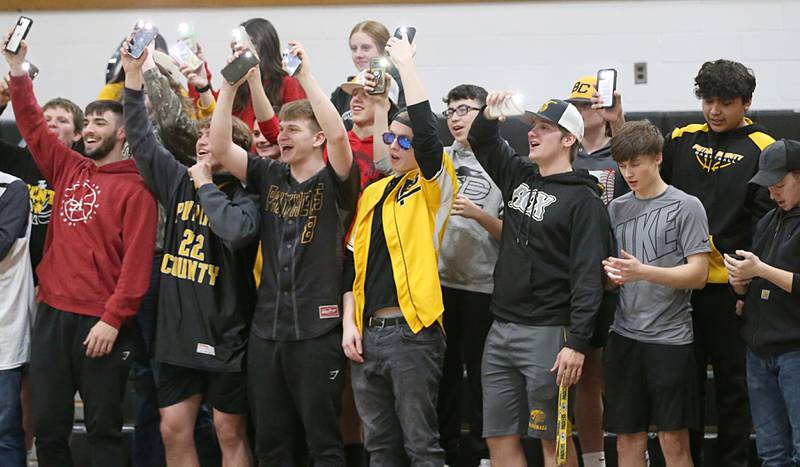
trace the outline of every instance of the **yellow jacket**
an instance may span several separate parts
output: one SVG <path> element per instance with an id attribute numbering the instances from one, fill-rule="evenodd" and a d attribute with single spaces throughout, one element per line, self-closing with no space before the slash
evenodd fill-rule
<path id="1" fill-rule="evenodd" d="M 393 271 L 399 305 L 406 321 L 414 333 L 437 322 L 441 325 L 443 306 L 438 270 L 438 254 L 444 232 L 458 188 L 458 183 L 450 156 L 443 151 L 441 170 L 431 179 L 426 181 L 418 168 L 405 174 L 386 198 L 382 210 L 383 227 Z M 368 186 L 360 198 L 355 221 L 349 244 L 354 254 L 355 276 L 353 291 L 355 299 L 355 323 L 362 333 L 365 298 L 364 288 L 374 208 L 383 196 L 386 188 L 393 177 L 388 176 Z"/>

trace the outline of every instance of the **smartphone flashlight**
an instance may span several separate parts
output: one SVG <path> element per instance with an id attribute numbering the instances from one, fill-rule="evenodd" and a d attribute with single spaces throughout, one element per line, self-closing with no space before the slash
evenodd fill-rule
<path id="1" fill-rule="evenodd" d="M 181 37 L 185 37 L 191 35 L 192 31 L 192 28 L 190 24 L 186 22 L 183 22 L 178 25 L 178 33 Z"/>
<path id="2" fill-rule="evenodd" d="M 377 64 L 380 66 L 378 67 L 384 68 L 388 67 L 389 63 L 388 59 L 386 57 L 382 57 L 378 59 Z"/>

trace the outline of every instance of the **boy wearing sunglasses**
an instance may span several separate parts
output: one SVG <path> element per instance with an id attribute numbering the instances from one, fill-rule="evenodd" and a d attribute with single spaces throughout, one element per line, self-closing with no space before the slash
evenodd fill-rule
<path id="1" fill-rule="evenodd" d="M 459 183 L 459 189 L 442 243 L 439 261 L 439 271 L 445 309 L 444 321 L 447 343 L 442 380 L 439 392 L 438 409 L 441 443 L 446 452 L 447 465 L 457 465 L 460 448 L 462 418 L 469 422 L 471 442 L 463 447 L 470 449 L 469 456 L 471 465 L 477 464 L 482 457 L 488 459 L 488 451 L 482 437 L 482 400 L 480 372 L 484 341 L 492 322 L 489 308 L 493 286 L 492 276 L 497 258 L 502 222 L 499 218 L 502 211 L 502 193 L 474 156 L 468 142 L 469 128 L 484 104 L 488 93 L 484 88 L 469 84 L 462 84 L 450 90 L 444 100 L 447 107 L 443 114 L 455 143 L 445 150 L 450 154 Z M 467 383 L 471 404 L 469 413 L 461 414 L 463 367 L 467 367 Z"/>
<path id="2" fill-rule="evenodd" d="M 438 125 L 413 63 L 414 48 L 405 37 L 389 39 L 386 49 L 399 71 L 403 82 L 409 110 L 398 113 L 382 140 L 390 146 L 390 161 L 394 174 L 368 186 L 362 195 L 348 246 L 353 255 L 346 270 L 346 284 L 352 285 L 352 291 L 346 293 L 342 345 L 346 355 L 352 362 L 352 382 L 356 405 L 363 422 L 365 441 L 372 465 L 404 465 L 409 459 L 413 465 L 443 465 L 445 455 L 439 444 L 436 402 L 446 345 L 442 325 L 443 306 L 437 267 L 437 254 L 457 189 L 457 182 L 451 162 L 438 135 Z"/>
<path id="3" fill-rule="evenodd" d="M 500 253 L 495 271 L 491 310 L 495 318 L 486 339 L 482 364 L 484 432 L 493 465 L 524 466 L 526 462 L 520 439 L 525 435 L 541 439 L 546 465 L 556 465 L 556 429 L 559 386 L 571 387 L 579 381 L 603 294 L 603 274 L 600 263 L 609 253 L 610 230 L 608 214 L 600 198 L 596 179 L 584 170 L 573 170 L 572 165 L 584 133 L 583 121 L 578 110 L 569 102 L 553 99 L 544 103 L 537 112 L 526 112 L 523 119 L 532 126 L 528 136 L 530 150 L 528 157 L 519 157 L 499 135 L 498 124 L 485 111 L 479 112 L 470 130 L 469 141 L 476 157 L 502 191 L 505 207 Z M 509 92 L 495 92 L 487 97 L 487 108 L 497 106 L 514 94 Z M 574 449 L 570 446 L 567 465 L 577 466 Z"/>

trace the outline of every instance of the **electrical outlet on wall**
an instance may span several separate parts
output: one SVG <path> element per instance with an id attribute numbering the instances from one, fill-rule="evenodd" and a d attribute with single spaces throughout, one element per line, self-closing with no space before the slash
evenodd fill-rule
<path id="1" fill-rule="evenodd" d="M 638 62 L 634 64 L 634 84 L 647 84 L 647 62 Z"/>

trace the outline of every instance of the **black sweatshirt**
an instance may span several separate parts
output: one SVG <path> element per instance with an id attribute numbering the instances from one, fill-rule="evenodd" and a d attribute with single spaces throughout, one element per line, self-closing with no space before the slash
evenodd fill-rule
<path id="1" fill-rule="evenodd" d="M 603 299 L 603 277 L 602 262 L 609 254 L 611 241 L 608 214 L 600 198 L 596 179 L 583 169 L 544 177 L 527 157 L 518 156 L 499 135 L 497 121 L 486 120 L 482 111 L 473 122 L 468 140 L 476 157 L 504 194 L 504 220 L 499 255 L 495 271 L 491 311 L 498 320 L 533 326 L 569 326 L 566 346 L 583 353 L 588 351 L 596 317 Z"/>
<path id="2" fill-rule="evenodd" d="M 124 104 L 127 137 L 137 166 L 145 182 L 166 211 L 164 254 L 160 269 L 161 273 L 155 349 L 156 360 L 180 366 L 220 372 L 242 371 L 248 333 L 255 300 L 255 289 L 252 271 L 259 221 L 259 214 L 255 195 L 246 193 L 237 179 L 230 174 L 214 174 L 214 183 L 195 188 L 186 168 L 157 141 L 147 114 L 142 92 L 125 88 Z"/>
<path id="3" fill-rule="evenodd" d="M 796 207 L 786 213 L 781 208 L 775 208 L 764 216 L 757 224 L 752 250 L 763 262 L 779 269 L 793 272 L 792 292 L 788 293 L 772 283 L 759 277 L 753 278 L 746 295 L 744 311 L 742 318 L 741 335 L 753 353 L 763 358 L 774 357 L 784 353 L 800 350 L 800 207 Z"/>

